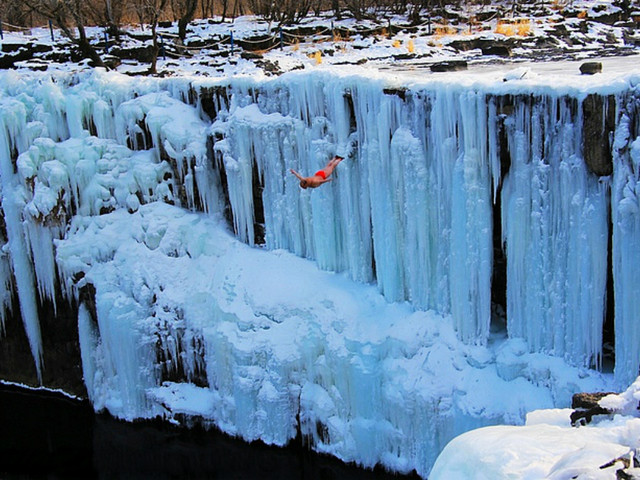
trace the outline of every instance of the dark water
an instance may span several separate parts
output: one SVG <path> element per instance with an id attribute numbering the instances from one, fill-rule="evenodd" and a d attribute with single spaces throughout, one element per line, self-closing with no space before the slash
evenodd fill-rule
<path id="1" fill-rule="evenodd" d="M 249 445 L 216 432 L 180 429 L 159 422 L 131 423 L 117 421 L 106 415 L 95 415 L 88 403 L 69 399 L 56 394 L 33 392 L 6 385 L 0 385 L 0 479 L 92 479 L 256 479 L 383 480 L 417 478 L 396 476 L 380 470 L 370 471 L 343 464 L 337 460 L 315 454 L 302 447 L 275 448 L 259 444 Z"/>

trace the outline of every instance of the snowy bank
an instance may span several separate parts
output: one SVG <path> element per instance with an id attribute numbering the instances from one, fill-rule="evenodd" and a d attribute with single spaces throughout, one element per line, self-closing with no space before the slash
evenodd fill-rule
<path id="1" fill-rule="evenodd" d="M 429 476 L 431 480 L 458 478 L 475 479 L 504 479 L 508 478 L 529 479 L 591 479 L 612 480 L 618 478 L 632 478 L 640 472 L 636 465 L 637 450 L 640 446 L 640 419 L 638 415 L 638 380 L 620 395 L 609 395 L 600 401 L 600 405 L 611 410 L 611 414 L 595 419 L 592 423 L 578 427 L 571 426 L 569 419 L 570 409 L 543 410 L 529 413 L 524 426 L 499 426 L 482 428 L 459 436 L 447 445 L 437 460 Z"/>

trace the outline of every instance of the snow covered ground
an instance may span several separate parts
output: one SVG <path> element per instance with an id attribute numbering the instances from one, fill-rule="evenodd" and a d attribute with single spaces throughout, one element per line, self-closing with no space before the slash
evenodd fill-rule
<path id="1" fill-rule="evenodd" d="M 357 21 L 347 15 L 337 21 L 329 11 L 318 17 L 310 16 L 297 25 L 280 26 L 252 16 L 234 18 L 195 20 L 190 25 L 184 43 L 177 38 L 177 22 L 159 28 L 166 54 L 159 57 L 158 71 L 163 75 L 182 75 L 186 72 L 204 76 L 229 76 L 240 72 L 253 73 L 263 70 L 271 74 L 330 65 L 369 65 L 375 68 L 424 70 L 441 61 L 463 60 L 472 65 L 495 65 L 525 62 L 544 62 L 565 59 L 580 60 L 634 54 L 640 41 L 638 34 L 638 15 L 632 4 L 627 6 L 604 0 L 583 0 L 571 2 L 504 3 L 452 5 L 423 12 L 421 23 L 413 24 L 405 15 L 379 12 L 365 20 Z M 32 60 L 16 61 L 16 68 L 69 69 L 69 63 L 55 59 L 68 57 L 70 42 L 56 30 L 52 36 L 48 28 L 13 28 L 5 23 L 2 43 L 12 48 L 3 51 L 5 58 L 13 56 L 18 45 L 40 45 L 45 51 L 35 53 Z M 105 31 L 101 28 L 88 27 L 87 32 L 91 41 L 105 58 L 114 58 L 113 52 L 121 51 L 122 63 L 115 68 L 120 72 L 141 73 L 148 67 L 128 57 L 125 51 L 149 47 L 149 31 L 137 25 L 127 25 L 122 28 L 127 33 L 117 41 L 111 38 L 105 44 Z M 245 56 L 242 44 L 252 55 Z"/>
<path id="2" fill-rule="evenodd" d="M 429 74 L 424 66 L 389 62 L 392 40 L 355 39 L 366 51 L 346 43 L 340 55 L 316 57 L 312 45 L 264 55 L 284 70 L 303 69 L 271 80 L 254 63 L 236 57 L 207 69 L 195 60 L 161 60 L 160 69 L 173 71 L 170 79 L 139 78 L 59 64 L 45 74 L 24 69 L 0 73 L 0 170 L 7 239 L 0 265 L 4 285 L 15 287 L 36 364 L 40 366 L 41 344 L 35 305 L 38 296 L 54 298 L 56 288 L 81 301 L 78 322 L 85 382 L 94 407 L 128 420 L 159 415 L 178 423 L 202 422 L 243 438 L 282 446 L 300 433 L 313 449 L 370 467 L 379 464 L 400 472 L 413 471 L 436 478 L 613 478 L 616 470 L 599 466 L 640 446 L 633 388 L 611 404 L 619 415 L 581 428 L 569 427 L 567 411 L 573 392 L 623 389 L 638 361 L 635 330 L 621 330 L 616 348 L 623 367 L 616 376 L 587 368 L 601 355 L 601 338 L 586 327 L 603 314 L 596 298 L 607 268 L 593 259 L 605 256 L 609 200 L 613 198 L 619 298 L 625 298 L 619 324 L 632 328 L 638 305 L 636 266 L 639 149 L 632 99 L 640 79 L 637 55 L 603 59 L 603 74 L 580 76 L 577 61 L 495 65 L 480 60 L 465 72 Z M 506 181 L 502 208 L 520 209 L 504 227 L 512 258 L 524 258 L 516 286 L 531 296 L 511 314 L 509 330 L 491 323 L 488 287 L 491 259 L 491 206 L 498 183 L 497 139 L 487 96 L 535 94 L 541 110 L 522 110 L 512 117 L 513 180 Z M 615 136 L 616 176 L 602 181 L 586 172 L 575 127 L 581 119 L 563 96 L 583 100 L 590 93 L 616 96 L 621 117 Z M 287 168 L 312 170 L 355 140 L 333 183 L 314 192 L 301 192 Z M 190 88 L 230 86 L 230 100 L 212 124 L 200 105 L 186 104 Z M 253 246 L 252 158 L 262 174 L 266 246 Z M 206 143 L 211 137 L 217 139 L 212 149 L 225 166 L 236 237 L 229 232 L 219 174 Z M 364 53 L 373 59 L 379 46 L 387 60 L 354 67 Z M 568 203 L 543 202 L 566 187 Z M 573 236 L 544 232 L 570 224 Z M 356 119 L 354 128 L 344 92 L 350 92 Z M 526 136 L 540 128 L 532 119 L 541 120 L 546 137 Z M 559 272 L 552 283 L 538 285 L 536 279 Z M 436 57 L 449 59 L 451 51 L 440 44 Z M 417 93 L 408 101 L 386 91 Z M 415 39 L 416 51 L 437 48 Z M 533 248 L 542 260 L 525 263 Z M 142 67 L 124 64 L 118 70 L 131 72 Z M 6 34 L 5 41 L 19 41 L 21 34 Z M 48 31 L 34 32 L 45 42 Z"/>
<path id="3" fill-rule="evenodd" d="M 636 478 L 640 471 L 637 459 L 637 453 L 640 446 L 640 418 L 638 418 L 639 382 L 637 381 L 620 395 L 611 394 L 601 400 L 600 405 L 618 413 L 597 418 L 588 426 L 572 427 L 568 418 L 572 410 L 562 409 L 541 410 L 528 413 L 525 426 L 501 426 L 487 427 L 466 433 L 451 441 L 440 455 L 429 476 L 431 480 L 458 478 L 487 479 L 551 479 L 555 480 L 574 479 L 599 479 Z"/>

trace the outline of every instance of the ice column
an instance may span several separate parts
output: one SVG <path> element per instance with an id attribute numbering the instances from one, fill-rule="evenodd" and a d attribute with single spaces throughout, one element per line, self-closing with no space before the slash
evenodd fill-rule
<path id="1" fill-rule="evenodd" d="M 442 88 L 427 92 L 412 92 L 403 99 L 397 95 L 383 95 L 376 86 L 358 87 L 356 104 L 361 162 L 367 166 L 377 281 L 384 295 L 391 300 L 410 300 L 417 306 L 452 313 L 460 337 L 467 341 L 483 343 L 487 338 L 490 316 L 491 236 L 491 188 L 486 101 L 483 94 Z"/>
<path id="2" fill-rule="evenodd" d="M 451 310 L 456 328 L 463 341 L 483 343 L 488 338 L 491 312 L 492 230 L 490 162 L 489 158 L 487 101 L 485 95 L 472 91 L 459 93 L 456 98 L 460 108 L 454 110 L 459 112 L 458 125 L 458 148 L 456 152 L 457 158 L 441 158 L 442 162 L 455 163 L 452 181 L 451 196 L 451 245 L 449 286 L 451 297 Z"/>
<path id="3" fill-rule="evenodd" d="M 615 341 L 616 353 L 615 376 L 621 385 L 627 385 L 637 377 L 640 364 L 640 300 L 640 260 L 638 254 L 640 250 L 640 127 L 632 119 L 636 117 L 640 100 L 638 93 L 635 92 L 618 101 L 622 103 L 621 116 L 617 127 L 614 145 L 614 175 L 611 195 L 613 231 L 613 264 L 615 307 Z"/>
<path id="4" fill-rule="evenodd" d="M 509 336 L 525 338 L 532 350 L 563 356 L 571 362 L 588 366 L 599 360 L 601 350 L 607 264 L 608 220 L 607 186 L 588 171 L 581 153 L 581 112 L 577 100 L 564 97 L 515 97 L 514 112 L 506 121 L 511 164 L 502 192 L 503 239 L 506 244 L 507 259 L 507 311 Z"/>
<path id="5" fill-rule="evenodd" d="M 14 167 L 12 152 L 19 152 L 25 149 L 27 143 L 22 133 L 26 130 L 27 113 L 25 107 L 21 102 L 10 100 L 3 100 L 0 104 L 0 175 L 3 195 L 2 206 L 7 232 L 7 244 L 16 285 L 22 318 L 27 336 L 35 363 L 38 379 L 42 381 L 42 342 L 38 315 L 36 294 L 34 286 L 35 281 L 22 223 L 22 210 L 24 206 L 24 200 Z"/>

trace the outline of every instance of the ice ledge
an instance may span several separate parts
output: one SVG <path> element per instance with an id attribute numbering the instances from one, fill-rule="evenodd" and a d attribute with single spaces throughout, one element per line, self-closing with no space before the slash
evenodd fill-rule
<path id="1" fill-rule="evenodd" d="M 414 311 L 406 304 L 387 304 L 374 286 L 355 283 L 342 275 L 319 270 L 313 263 L 285 252 L 251 248 L 232 238 L 217 220 L 160 203 L 152 203 L 131 214 L 121 209 L 99 217 L 78 218 L 67 238 L 58 243 L 57 261 L 67 279 L 82 270 L 85 282 L 95 285 L 96 319 L 89 310 L 80 331 L 85 377 L 93 405 L 123 419 L 147 418 L 159 415 L 186 424 L 200 419 L 232 435 L 282 446 L 300 434 L 315 449 L 371 468 L 378 463 L 400 472 L 415 470 L 426 477 L 436 455 L 451 438 L 468 429 L 495 423 L 521 423 L 528 410 L 553 407 L 578 390 L 591 390 L 607 381 L 599 373 L 568 367 L 561 359 L 528 352 L 522 342 L 493 337 L 488 348 L 466 345 L 456 338 L 451 318 L 428 311 Z"/>

